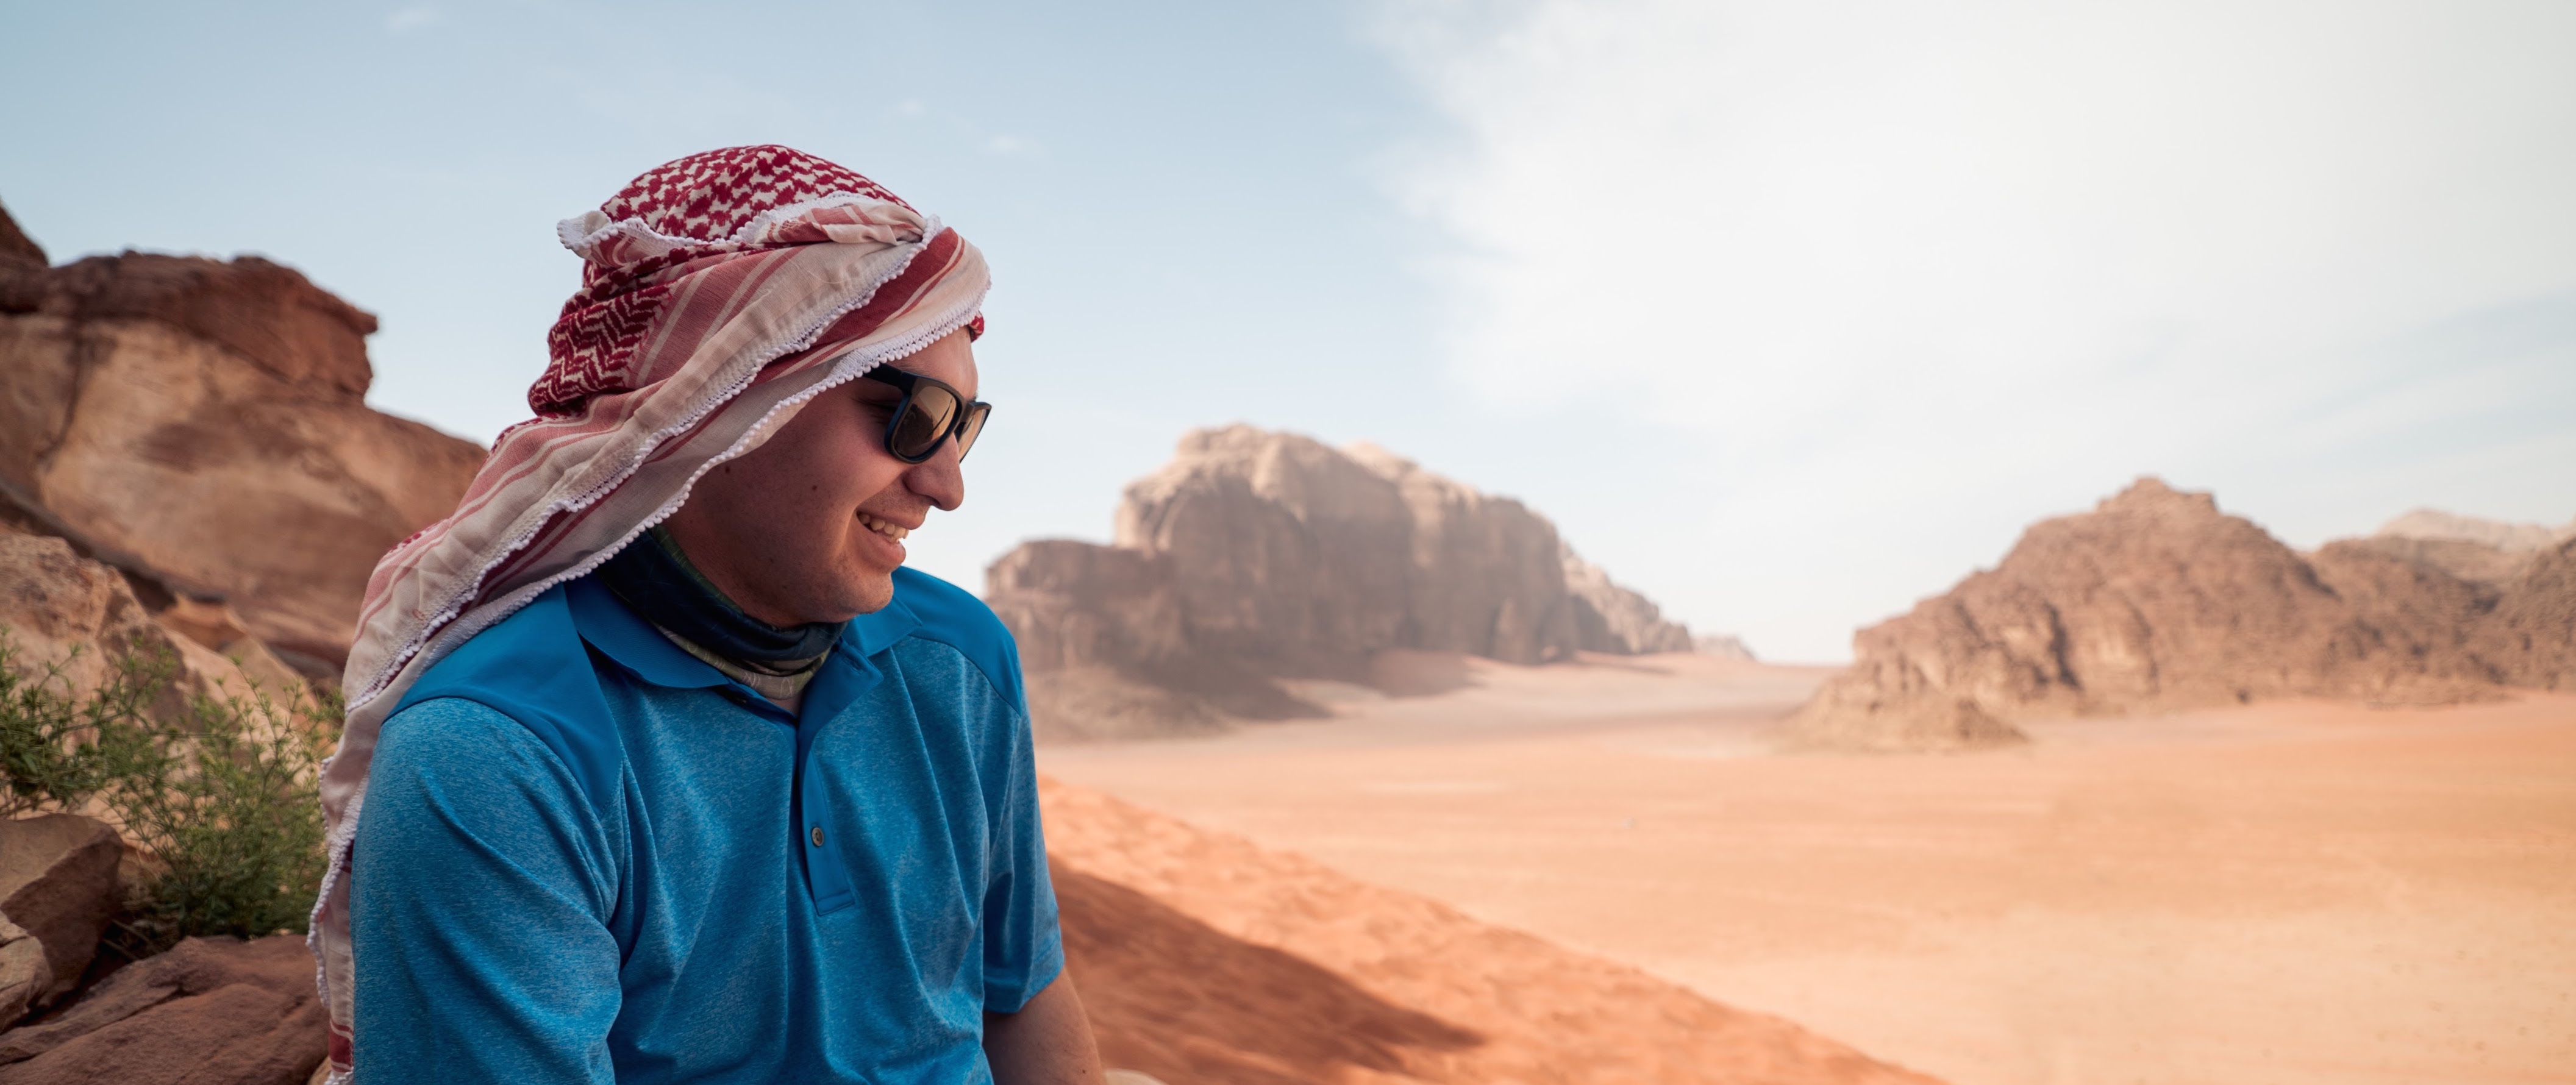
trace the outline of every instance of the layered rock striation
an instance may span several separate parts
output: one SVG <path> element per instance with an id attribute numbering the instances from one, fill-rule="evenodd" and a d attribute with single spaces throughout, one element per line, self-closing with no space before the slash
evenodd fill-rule
<path id="1" fill-rule="evenodd" d="M 2389 536 L 2337 542 L 2302 556 L 2245 519 L 2220 512 L 2210 494 L 2181 492 L 2148 477 L 2087 513 L 2034 524 L 1997 568 L 1974 574 L 1947 593 L 1855 635 L 1855 664 L 1792 717 L 1793 731 L 1806 742 L 1848 748 L 1907 749 L 1965 748 L 2020 741 L 2016 720 L 2196 708 L 2272 697 L 2315 696 L 2379 703 L 2437 703 L 2497 696 L 2507 686 L 2576 687 L 2576 539 L 2517 558 L 2473 540 Z"/>
<path id="2" fill-rule="evenodd" d="M 1484 494 L 1371 445 L 1335 449 L 1305 437 L 1238 425 L 1186 435 L 1172 463 L 1126 488 L 1112 547 L 1052 539 L 1024 544 L 988 569 L 986 598 L 1017 636 L 1042 734 L 1052 738 L 1119 737 L 1218 726 L 1226 717 L 1281 718 L 1320 713 L 1274 681 L 1283 678 L 1365 682 L 1375 653 L 1393 648 L 1459 652 L 1519 664 L 1537 664 L 1587 651 L 1627 654 L 1691 649 L 1689 631 L 1573 553 L 1546 518 L 1511 499 Z"/>
<path id="3" fill-rule="evenodd" d="M 143 576 L 196 603 L 228 604 L 246 629 L 311 675 L 337 677 L 372 564 L 392 544 L 451 511 L 484 456 L 480 446 L 368 408 L 363 400 L 372 378 L 364 341 L 377 322 L 287 268 L 253 256 L 226 261 L 130 252 L 48 268 L 43 251 L 8 221 L 0 233 L 0 495 L 19 528 L 72 538 L 88 556 Z"/>

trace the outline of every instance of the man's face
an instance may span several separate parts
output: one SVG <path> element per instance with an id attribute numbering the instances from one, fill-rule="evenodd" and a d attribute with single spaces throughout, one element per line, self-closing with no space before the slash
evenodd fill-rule
<path id="1" fill-rule="evenodd" d="M 750 616 L 778 626 L 842 621 L 883 608 L 892 599 L 891 573 L 907 556 L 898 535 L 922 527 L 930 509 L 956 510 L 965 492 L 953 439 L 921 464 L 907 464 L 885 451 L 884 432 L 902 392 L 878 381 L 856 380 L 822 393 L 756 451 L 718 466 L 698 481 L 685 505 L 666 522 L 670 533 L 701 572 Z M 978 376 L 968 336 L 960 330 L 898 363 L 897 368 L 944 381 L 969 397 L 978 397 Z"/>

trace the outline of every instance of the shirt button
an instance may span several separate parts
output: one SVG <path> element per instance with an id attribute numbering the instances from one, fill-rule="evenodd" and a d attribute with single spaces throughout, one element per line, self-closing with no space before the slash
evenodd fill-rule
<path id="1" fill-rule="evenodd" d="M 819 848 L 824 845 L 824 829 L 819 825 L 815 825 L 810 829 L 809 838 L 812 845 Z"/>

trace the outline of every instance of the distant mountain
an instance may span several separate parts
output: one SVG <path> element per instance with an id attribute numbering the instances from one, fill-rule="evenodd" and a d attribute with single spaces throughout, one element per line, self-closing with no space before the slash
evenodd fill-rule
<path id="1" fill-rule="evenodd" d="M 1369 680 L 1371 656 L 1389 648 L 1455 651 L 1524 665 L 1571 657 L 1577 650 L 1625 654 L 1691 650 L 1690 631 L 1565 547 L 1551 522 L 1513 499 L 1488 495 L 1368 444 L 1338 450 L 1302 436 L 1236 426 L 1191 432 L 1167 466 L 1125 488 L 1113 547 L 1050 539 L 1027 543 L 990 566 L 985 597 L 1017 636 L 1041 735 L 1058 740 L 1166 733 L 1218 726 L 1227 718 L 1273 719 L 1322 714 L 1278 679 Z"/>
<path id="2" fill-rule="evenodd" d="M 2511 553 L 2531 552 L 2576 535 L 2576 521 L 2556 527 L 2525 523 L 2518 524 L 2467 516 L 2431 509 L 2417 509 L 2394 519 L 2381 527 L 2372 537 L 2477 543 Z"/>
<path id="3" fill-rule="evenodd" d="M 1828 746 L 1892 749 L 1962 748 L 2020 741 L 2017 719 L 2191 708 L 2286 696 L 2318 696 L 2382 703 L 2437 703 L 2499 696 L 2507 686 L 2576 689 L 2576 538 L 2517 553 L 2459 536 L 2458 517 L 2438 524 L 2454 534 L 2434 539 L 2396 535 L 2341 541 L 2302 556 L 2243 518 L 2222 514 L 2209 494 L 2180 492 L 2148 477 L 2085 514 L 2046 520 L 2029 529 L 2000 565 L 1855 636 L 1856 663 L 1791 718 L 1799 738 Z M 2400 524 L 2437 524 L 2417 513 Z"/>

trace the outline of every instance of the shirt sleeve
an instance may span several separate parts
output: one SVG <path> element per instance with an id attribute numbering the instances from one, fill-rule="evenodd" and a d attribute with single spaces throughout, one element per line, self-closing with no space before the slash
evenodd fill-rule
<path id="1" fill-rule="evenodd" d="M 1025 713 L 1005 710 L 1010 735 L 1003 760 L 1004 794 L 995 820 L 993 876 L 984 899 L 985 1011 L 1013 1014 L 1054 981 L 1064 968 L 1057 902 L 1050 879 L 1038 803 L 1031 734 Z"/>
<path id="2" fill-rule="evenodd" d="M 470 700 L 436 699 L 412 706 L 388 720 L 375 755 L 354 841 L 351 901 L 355 962 L 355 1073 L 366 1085 L 503 1082 L 614 1082 L 607 1038 L 621 1004 L 620 949 L 607 924 L 617 900 L 616 850 L 571 772 L 536 736 L 508 716 Z"/>

